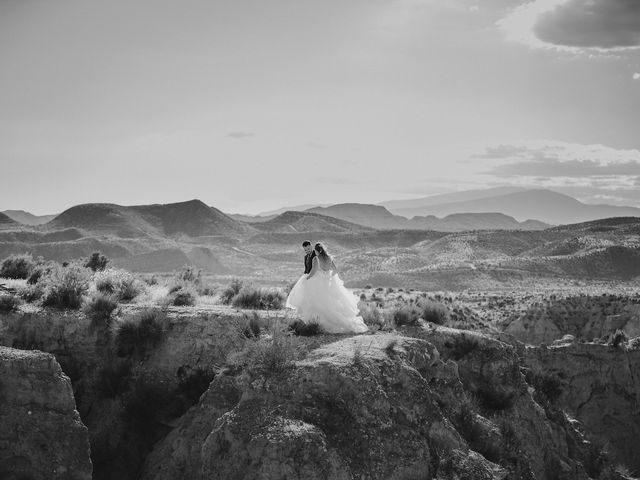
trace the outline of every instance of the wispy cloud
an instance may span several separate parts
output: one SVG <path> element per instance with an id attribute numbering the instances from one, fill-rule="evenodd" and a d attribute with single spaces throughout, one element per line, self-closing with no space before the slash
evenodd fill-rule
<path id="1" fill-rule="evenodd" d="M 227 136 L 232 138 L 239 139 L 243 139 L 250 138 L 255 136 L 255 134 L 251 132 L 235 131 L 234 132 L 230 132 Z"/>
<path id="2" fill-rule="evenodd" d="M 640 47 L 640 2 L 633 0 L 536 0 L 514 8 L 505 18 L 498 21 L 498 25 L 506 34 L 509 39 L 521 42 L 533 48 L 553 48 L 561 50 L 576 51 L 592 50 L 609 51 Z"/>

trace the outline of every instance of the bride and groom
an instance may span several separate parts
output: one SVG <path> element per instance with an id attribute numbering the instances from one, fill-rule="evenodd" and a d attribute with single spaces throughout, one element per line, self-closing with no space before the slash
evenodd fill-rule
<path id="1" fill-rule="evenodd" d="M 290 292 L 286 303 L 287 307 L 296 309 L 297 313 L 305 323 L 316 322 L 328 333 L 360 333 L 368 330 L 361 316 L 358 316 L 358 298 L 344 287 L 343 281 L 339 278 L 336 266 L 331 256 L 321 243 L 316 243 L 313 249 L 309 241 L 303 242 L 305 271 Z"/>

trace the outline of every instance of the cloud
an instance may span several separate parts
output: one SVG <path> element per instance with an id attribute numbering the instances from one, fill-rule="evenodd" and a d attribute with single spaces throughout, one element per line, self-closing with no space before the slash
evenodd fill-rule
<path id="1" fill-rule="evenodd" d="M 231 132 L 226 136 L 232 138 L 239 139 L 243 139 L 253 137 L 255 136 L 255 134 L 251 132 L 233 131 L 235 132 Z"/>
<path id="2" fill-rule="evenodd" d="M 639 80 L 640 78 L 640 73 L 634 73 L 632 76 L 633 79 L 635 80 Z"/>
<path id="3" fill-rule="evenodd" d="M 306 146 L 310 148 L 319 150 L 323 150 L 327 148 L 327 146 L 323 144 L 311 141 L 306 142 Z"/>
<path id="4" fill-rule="evenodd" d="M 354 179 L 341 177 L 314 177 L 315 182 L 323 184 L 346 185 L 352 185 L 360 183 L 359 181 Z"/>
<path id="5" fill-rule="evenodd" d="M 551 141 L 547 142 L 531 142 L 520 144 L 505 144 L 487 147 L 484 152 L 472 156 L 475 158 L 495 160 L 494 165 L 484 173 L 500 177 L 544 177 L 548 178 L 559 177 L 575 178 L 588 177 L 594 177 L 631 176 L 640 175 L 640 151 L 635 149 L 627 150 L 619 150 L 600 145 L 586 145 Z"/>
<path id="6" fill-rule="evenodd" d="M 504 18 L 496 22 L 509 39 L 524 43 L 533 48 L 555 48 L 560 50 L 581 51 L 588 49 L 607 51 L 640 47 L 640 2 L 636 0 L 536 0 L 515 8 Z"/>

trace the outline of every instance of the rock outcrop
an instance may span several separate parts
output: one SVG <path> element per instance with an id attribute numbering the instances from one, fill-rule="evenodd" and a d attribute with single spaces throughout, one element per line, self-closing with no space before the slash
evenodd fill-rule
<path id="1" fill-rule="evenodd" d="M 416 328 L 403 335 L 381 334 L 351 337 L 319 347 L 281 371 L 257 375 L 231 369 L 219 374 L 196 406 L 184 415 L 175 429 L 157 445 L 147 460 L 142 477 L 147 480 L 284 478 L 289 479 L 400 479 L 405 478 L 546 479 L 586 480 L 590 478 L 619 478 L 610 465 L 585 466 L 591 445 L 574 424 L 561 414 L 554 418 L 535 402 L 520 370 L 518 356 L 512 346 L 482 335 L 451 329 Z"/>
<path id="2" fill-rule="evenodd" d="M 633 471 L 640 471 L 640 449 L 638 442 L 640 435 L 640 350 L 628 350 L 623 347 L 615 347 L 601 344 L 569 342 L 552 346 L 527 347 L 523 359 L 526 366 L 538 380 L 539 388 L 546 391 L 547 396 L 552 397 L 553 403 L 576 419 L 602 444 L 608 444 L 608 450 L 616 461 L 627 466 Z"/>
<path id="3" fill-rule="evenodd" d="M 92 466 L 90 458 L 88 430 L 83 424 L 77 411 L 69 378 L 62 371 L 54 356 L 40 351 L 29 351 L 0 347 L 0 437 L 0 479 L 12 479 L 53 480 L 57 479 L 90 480 L 92 476 Z"/>

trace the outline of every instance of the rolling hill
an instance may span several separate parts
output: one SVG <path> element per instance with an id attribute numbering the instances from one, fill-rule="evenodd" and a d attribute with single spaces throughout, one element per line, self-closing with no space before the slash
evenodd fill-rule
<path id="1" fill-rule="evenodd" d="M 58 215 L 47 215 L 37 216 L 23 210 L 6 210 L 2 212 L 9 217 L 17 222 L 27 225 L 41 225 L 48 222 Z"/>
<path id="2" fill-rule="evenodd" d="M 87 204 L 75 206 L 65 211 L 49 222 L 44 226 L 49 230 L 72 228 L 77 228 L 93 234 L 112 235 L 123 238 L 136 238 L 186 235 L 190 237 L 207 236 L 241 236 L 252 231 L 251 227 L 229 217 L 217 209 L 210 207 L 197 199 L 192 201 L 160 205 L 124 206 L 112 204 Z"/>
<path id="3" fill-rule="evenodd" d="M 252 224 L 254 228 L 263 232 L 282 233 L 303 233 L 310 232 L 353 233 L 370 231 L 371 228 L 353 223 L 329 216 L 311 212 L 302 212 L 288 211 L 270 220 L 264 222 Z"/>
<path id="4" fill-rule="evenodd" d="M 520 187 L 496 187 L 494 188 L 469 190 L 465 191 L 442 194 L 438 194 L 415 199 L 401 200 L 392 200 L 379 203 L 379 205 L 383 206 L 391 211 L 395 211 L 403 209 L 419 208 L 436 205 L 468 201 L 525 191 L 528 189 Z"/>
<path id="5" fill-rule="evenodd" d="M 502 230 L 506 229 L 539 230 L 551 226 L 531 219 L 525 222 L 519 222 L 512 217 L 499 213 L 463 213 L 449 215 L 441 219 L 434 216 L 421 217 L 417 216 L 411 219 L 393 214 L 383 206 L 367 204 L 348 203 L 333 205 L 329 207 L 317 207 L 306 211 L 337 218 L 357 224 L 379 229 L 409 229 L 432 230 L 446 232 L 476 230 Z"/>
<path id="6" fill-rule="evenodd" d="M 0 213 L 0 229 L 8 229 L 19 228 L 20 224 L 8 216 L 3 213 Z"/>

